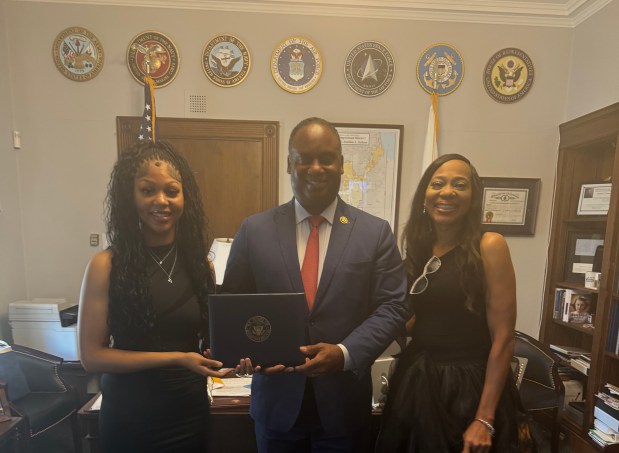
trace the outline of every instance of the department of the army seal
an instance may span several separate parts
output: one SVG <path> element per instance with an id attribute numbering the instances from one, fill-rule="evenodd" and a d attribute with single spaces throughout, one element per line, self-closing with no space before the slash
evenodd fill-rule
<path id="1" fill-rule="evenodd" d="M 243 41 L 234 36 L 225 34 L 216 36 L 205 45 L 202 55 L 202 67 L 208 79 L 215 84 L 222 87 L 233 87 L 243 82 L 249 73 L 251 63 L 249 51 Z"/>
<path id="2" fill-rule="evenodd" d="M 266 340 L 270 337 L 271 333 L 271 325 L 270 321 L 266 318 L 262 316 L 252 316 L 252 317 L 248 319 L 245 325 L 245 331 L 246 335 L 251 341 L 258 342 L 262 342 Z"/>
<path id="3" fill-rule="evenodd" d="M 464 64 L 461 56 L 455 48 L 447 44 L 435 44 L 426 49 L 420 57 L 417 64 L 417 77 L 420 84 L 423 89 L 431 95 L 434 89 L 439 96 L 444 96 L 452 93 L 459 87 L 463 79 L 464 71 Z"/>
<path id="4" fill-rule="evenodd" d="M 97 76 L 103 67 L 104 58 L 104 54 L 102 46 L 96 36 L 87 29 L 80 27 L 70 27 L 59 33 L 54 42 L 52 50 L 53 58 L 56 66 L 61 73 L 66 77 L 74 81 L 87 81 Z"/>
<path id="5" fill-rule="evenodd" d="M 283 89 L 288 92 L 297 94 L 306 92 L 313 88 L 318 82 L 321 76 L 323 69 L 323 63 L 322 58 L 318 49 L 314 43 L 308 39 L 303 37 L 294 36 L 286 39 L 279 43 L 273 52 L 271 58 L 271 73 L 276 83 Z"/>
<path id="6" fill-rule="evenodd" d="M 391 52 L 381 43 L 374 41 L 365 41 L 356 45 L 349 53 L 346 59 L 344 67 L 344 73 L 347 84 L 355 93 L 365 97 L 372 97 L 380 95 L 388 89 L 393 80 L 395 72 L 395 64 Z"/>
<path id="7" fill-rule="evenodd" d="M 130 72 L 136 81 L 143 85 L 145 75 L 149 74 L 154 81 L 156 87 L 162 87 L 167 85 L 172 82 L 178 73 L 180 65 L 180 56 L 176 47 L 172 41 L 166 36 L 161 33 L 154 31 L 145 31 L 134 37 L 130 43 L 127 50 L 127 64 Z"/>
<path id="8" fill-rule="evenodd" d="M 534 69 L 533 64 L 529 56 L 521 50 L 516 48 L 505 48 L 495 53 L 488 62 L 484 70 L 483 79 L 484 86 L 488 94 L 496 101 L 502 103 L 512 103 L 521 99 L 528 93 L 532 86 L 534 79 Z"/>

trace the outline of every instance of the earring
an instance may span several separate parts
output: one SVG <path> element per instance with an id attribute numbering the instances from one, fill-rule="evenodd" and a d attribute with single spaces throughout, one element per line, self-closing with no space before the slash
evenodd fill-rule
<path id="1" fill-rule="evenodd" d="M 426 208 L 424 204 L 423 208 L 423 212 L 422 210 L 423 214 L 426 214 Z"/>

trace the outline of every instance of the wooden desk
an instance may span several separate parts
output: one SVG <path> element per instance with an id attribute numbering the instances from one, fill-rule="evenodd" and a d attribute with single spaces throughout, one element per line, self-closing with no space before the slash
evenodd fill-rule
<path id="1" fill-rule="evenodd" d="M 215 397 L 211 410 L 210 452 L 215 453 L 223 452 L 230 453 L 257 453 L 253 421 L 249 415 L 249 397 Z M 78 412 L 83 437 L 90 453 L 102 453 L 102 448 L 100 442 L 98 426 L 98 412 L 90 410 L 98 395 L 94 395 Z"/>
<path id="2" fill-rule="evenodd" d="M 26 453 L 28 445 L 29 437 L 25 431 L 26 429 L 26 420 L 22 417 L 12 417 L 11 420 L 0 422 L 0 451 L 8 453 Z"/>
<path id="3" fill-rule="evenodd" d="M 215 397 L 211 410 L 210 453 L 257 453 L 254 425 L 249 413 L 249 397 Z M 78 416 L 81 422 L 82 435 L 85 440 L 90 453 L 102 453 L 98 429 L 98 411 L 89 411 L 98 395 L 96 395 L 78 411 Z M 379 430 L 381 412 L 379 408 L 373 411 L 372 421 L 368 435 L 368 442 L 373 446 Z"/>

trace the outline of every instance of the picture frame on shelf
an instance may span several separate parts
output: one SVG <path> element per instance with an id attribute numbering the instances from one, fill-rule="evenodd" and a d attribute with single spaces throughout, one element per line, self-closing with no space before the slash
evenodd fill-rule
<path id="1" fill-rule="evenodd" d="M 535 226 L 541 183 L 541 178 L 482 177 L 481 179 L 483 189 L 482 206 L 482 231 L 492 231 L 500 233 L 506 236 L 532 236 L 535 232 Z"/>
<path id="2" fill-rule="evenodd" d="M 577 210 L 577 215 L 607 215 L 609 209 L 612 184 L 607 182 L 601 182 L 597 183 L 586 183 L 581 185 L 579 200 Z"/>
<path id="3" fill-rule="evenodd" d="M 573 230 L 567 232 L 567 245 L 565 262 L 564 277 L 564 281 L 579 284 L 584 286 L 586 272 L 591 272 L 593 268 L 595 257 L 595 253 L 598 247 L 604 245 L 604 232 L 600 231 L 591 231 Z"/>

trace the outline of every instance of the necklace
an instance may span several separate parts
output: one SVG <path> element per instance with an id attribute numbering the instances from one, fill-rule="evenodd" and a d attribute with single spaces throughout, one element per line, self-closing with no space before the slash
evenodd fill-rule
<path id="1" fill-rule="evenodd" d="M 153 258 L 153 259 L 157 260 L 159 265 L 162 265 L 163 263 L 168 257 L 171 253 L 176 247 L 176 245 L 172 245 L 174 246 L 168 251 L 164 257 L 160 259 L 158 255 L 154 253 L 151 249 L 148 249 L 149 252 Z"/>
<path id="2" fill-rule="evenodd" d="M 168 278 L 167 277 L 167 281 L 171 284 L 173 283 L 172 276 L 177 260 L 177 255 L 178 255 L 177 251 L 176 246 L 174 246 L 175 254 L 173 263 L 169 273 L 165 270 L 162 264 L 169 255 L 171 253 L 172 249 L 166 255 L 163 260 L 159 261 L 155 254 L 148 248 L 149 254 L 153 260 L 155 262 Z"/>

